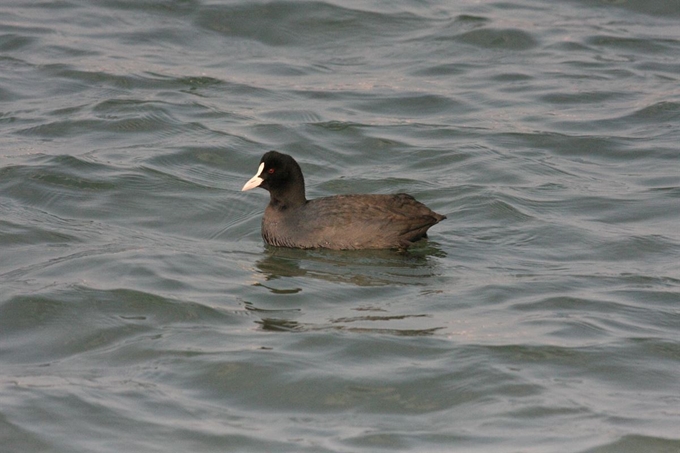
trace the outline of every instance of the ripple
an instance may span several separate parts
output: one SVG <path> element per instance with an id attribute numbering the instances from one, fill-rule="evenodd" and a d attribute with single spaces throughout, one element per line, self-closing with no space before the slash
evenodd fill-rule
<path id="1" fill-rule="evenodd" d="M 643 449 L 653 449 L 660 452 L 667 451 L 669 452 L 680 449 L 680 441 L 674 439 L 661 436 L 651 436 L 636 434 L 623 435 L 614 440 L 608 442 L 588 450 L 587 453 L 612 453 L 625 451 L 634 452 Z"/>
<path id="2" fill-rule="evenodd" d="M 302 2 L 292 2 L 280 1 L 269 4 L 264 8 L 259 5 L 244 5 L 209 7 L 203 9 L 196 20 L 200 27 L 232 37 L 237 37 L 254 40 L 270 46 L 320 45 L 332 38 L 333 34 L 340 30 L 354 41 L 359 41 L 368 36 L 373 36 L 377 28 L 384 34 L 398 36 L 421 23 L 416 16 L 406 13 L 389 14 L 341 7 L 332 3 L 308 1 Z M 304 29 L 306 33 L 297 33 L 299 29 Z"/>
<path id="3" fill-rule="evenodd" d="M 455 38 L 462 43 L 468 44 L 487 49 L 501 49 L 519 51 L 524 51 L 532 49 L 538 45 L 537 40 L 530 34 L 524 31 L 516 29 L 500 29 L 485 28 L 473 30 L 463 33 Z"/>
<path id="4" fill-rule="evenodd" d="M 449 115 L 453 112 L 464 112 L 468 109 L 465 104 L 444 96 L 421 94 L 413 94 L 409 95 L 401 94 L 393 94 L 395 95 L 377 96 L 373 96 L 373 99 L 365 100 L 355 103 L 354 107 L 362 111 L 387 115 L 393 117 L 403 116 L 423 118 L 445 114 Z"/>
<path id="5" fill-rule="evenodd" d="M 19 34 L 8 33 L 0 35 L 0 51 L 5 52 L 10 52 L 20 50 L 25 47 L 29 47 L 35 43 L 35 38 L 30 37 Z"/>
<path id="6" fill-rule="evenodd" d="M 670 49 L 677 49 L 679 41 L 671 39 L 667 40 L 654 40 L 639 38 L 626 37 L 607 35 L 592 36 L 584 42 L 593 47 L 603 47 L 621 50 L 626 50 L 632 52 L 640 52 L 644 54 L 649 54 L 666 53 Z"/>

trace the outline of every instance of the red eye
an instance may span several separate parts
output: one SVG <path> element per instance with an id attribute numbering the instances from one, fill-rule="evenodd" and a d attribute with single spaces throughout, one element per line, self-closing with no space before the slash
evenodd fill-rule
<path id="1" fill-rule="evenodd" d="M 275 170 L 274 168 L 270 168 L 268 171 L 268 174 L 274 174 Z"/>

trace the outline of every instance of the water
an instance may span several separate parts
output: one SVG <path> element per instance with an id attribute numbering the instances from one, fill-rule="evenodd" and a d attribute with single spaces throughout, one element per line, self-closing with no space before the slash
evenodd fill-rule
<path id="1" fill-rule="evenodd" d="M 677 1 L 312 1 L 68 1 L 3 3 L 0 7 L 0 434 L 2 452 L 379 452 L 680 452 L 680 132 L 680 10 Z M 385 251 L 355 252 L 307 251 L 265 248 L 259 236 L 259 222 L 267 200 L 265 191 L 239 192 L 269 148 L 294 154 L 304 169 L 310 198 L 340 193 L 409 193 L 448 217 L 408 254 Z"/>

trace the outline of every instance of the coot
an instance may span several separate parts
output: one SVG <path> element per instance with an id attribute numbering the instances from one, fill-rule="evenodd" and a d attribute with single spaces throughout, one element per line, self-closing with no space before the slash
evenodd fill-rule
<path id="1" fill-rule="evenodd" d="M 269 151 L 262 157 L 256 175 L 243 186 L 242 192 L 258 187 L 265 189 L 270 192 L 270 202 L 265 210 L 262 222 L 262 237 L 268 245 L 296 248 L 324 248 L 340 250 L 355 249 L 406 249 L 415 241 L 425 237 L 428 229 L 447 217 L 434 212 L 411 196 L 403 193 L 392 195 L 338 195 L 310 200 L 306 200 L 304 180 L 300 166 L 291 156 L 275 151 Z"/>

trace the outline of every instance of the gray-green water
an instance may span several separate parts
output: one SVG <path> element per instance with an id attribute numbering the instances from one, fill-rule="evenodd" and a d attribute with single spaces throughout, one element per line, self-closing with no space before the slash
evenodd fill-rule
<path id="1" fill-rule="evenodd" d="M 0 443 L 2 452 L 459 452 L 680 452 L 680 6 L 676 0 L 566 1 L 173 1 L 28 1 L 0 4 Z M 407 192 L 449 217 L 410 253 L 277 250 L 263 247 L 258 226 L 267 198 L 265 191 L 239 192 L 269 148 L 293 154 L 304 167 L 310 197 L 353 192 Z"/>

